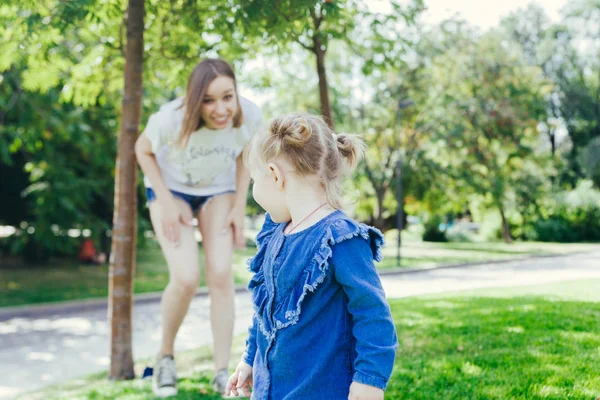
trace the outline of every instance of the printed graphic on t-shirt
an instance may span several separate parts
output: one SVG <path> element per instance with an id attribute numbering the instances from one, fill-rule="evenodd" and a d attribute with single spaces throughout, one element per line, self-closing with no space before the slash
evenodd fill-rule
<path id="1" fill-rule="evenodd" d="M 229 147 L 223 145 L 211 146 L 207 146 L 203 145 L 197 146 L 190 143 L 185 149 L 181 149 L 171 146 L 167 152 L 167 162 L 171 165 L 180 165 L 180 171 L 185 177 L 184 185 L 191 187 L 199 187 L 208 186 L 218 182 L 219 176 L 225 173 L 228 177 L 235 169 L 237 156 L 241 149 Z"/>

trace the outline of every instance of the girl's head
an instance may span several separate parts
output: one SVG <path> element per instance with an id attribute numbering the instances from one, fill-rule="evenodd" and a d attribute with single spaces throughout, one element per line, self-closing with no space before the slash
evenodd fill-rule
<path id="1" fill-rule="evenodd" d="M 290 217 L 287 207 L 286 180 L 300 180 L 317 191 L 322 191 L 324 197 L 331 207 L 340 209 L 343 195 L 343 179 L 356 166 L 363 154 L 364 144 L 358 136 L 343 134 L 336 135 L 319 116 L 297 113 L 282 116 L 272 120 L 266 134 L 255 137 L 245 156 L 245 161 L 254 179 L 253 196 L 260 205 L 271 214 L 274 221 L 285 221 Z"/>
<path id="2" fill-rule="evenodd" d="M 243 117 L 237 90 L 235 75 L 230 65 L 225 61 L 218 59 L 206 59 L 196 65 L 188 81 L 184 103 L 184 118 L 179 138 L 179 144 L 185 146 L 193 132 L 204 126 L 210 129 L 222 129 L 231 125 L 238 128 L 241 124 Z"/>

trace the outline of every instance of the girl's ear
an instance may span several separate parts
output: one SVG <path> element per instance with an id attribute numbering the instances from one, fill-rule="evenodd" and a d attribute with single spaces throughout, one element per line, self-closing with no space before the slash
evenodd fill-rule
<path id="1" fill-rule="evenodd" d="M 269 163 L 268 166 L 270 179 L 272 179 L 275 185 L 278 190 L 283 190 L 284 186 L 284 178 L 283 173 L 279 167 L 275 164 L 273 163 Z"/>

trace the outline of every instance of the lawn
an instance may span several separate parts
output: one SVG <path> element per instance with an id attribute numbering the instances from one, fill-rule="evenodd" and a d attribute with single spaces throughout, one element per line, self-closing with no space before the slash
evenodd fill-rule
<path id="1" fill-rule="evenodd" d="M 386 393 L 386 399 L 420 399 L 469 400 L 488 399 L 570 399 L 593 400 L 600 396 L 600 377 L 597 372 L 600 360 L 600 280 L 583 281 L 505 289 L 488 289 L 390 301 L 400 340 L 400 345 L 392 377 Z M 30 394 L 23 398 L 48 400 L 61 398 L 86 399 L 151 399 L 149 381 L 138 380 L 114 383 L 107 381 L 104 374 L 100 374 Z M 178 357 L 181 393 L 175 399 L 201 398 L 206 399 L 220 398 L 210 391 L 209 350 L 205 348 L 182 354 Z M 236 360 L 242 350 L 243 338 L 237 337 L 234 351 Z M 147 361 L 136 364 L 138 373 Z"/>
<path id="2" fill-rule="evenodd" d="M 0 307 L 104 297 L 108 295 L 108 265 L 81 265 L 74 262 L 67 262 L 59 265 L 43 266 L 24 266 L 5 268 L 0 268 Z M 144 293 L 162 291 L 168 282 L 168 274 L 163 255 L 157 245 L 138 250 L 134 284 L 134 293 Z M 246 260 L 256 252 L 254 248 L 236 251 L 234 255 L 234 276 L 236 283 L 244 283 L 248 281 L 250 274 L 247 270 Z M 199 286 L 206 286 L 203 276 Z M 202 250 L 200 247 L 201 259 L 204 259 Z"/>
<path id="3" fill-rule="evenodd" d="M 404 240 L 404 233 L 401 251 L 401 268 L 430 268 L 445 264 L 452 264 L 496 260 L 505 260 L 535 255 L 553 255 L 574 252 L 583 252 L 600 248 L 597 244 L 577 243 L 516 242 L 509 244 L 502 242 L 455 242 L 439 243 L 425 242 L 418 240 Z M 386 235 L 386 246 L 383 252 L 385 258 L 377 267 L 381 269 L 397 268 L 397 234 L 391 233 Z"/>
<path id="4" fill-rule="evenodd" d="M 401 343 L 387 398 L 392 399 L 474 399 L 596 399 L 600 394 L 600 378 L 598 371 L 600 356 L 600 297 L 596 289 L 595 303 L 572 299 L 578 287 L 584 288 L 588 300 L 591 287 L 599 287 L 600 281 L 568 285 L 566 296 L 572 300 L 561 299 L 558 285 L 511 289 L 505 294 L 501 290 L 473 292 L 465 295 L 392 301 L 392 307 Z M 549 298 L 530 295 L 530 293 L 552 293 Z"/>
<path id="5" fill-rule="evenodd" d="M 45 266 L 29 266 L 25 265 L 6 267 L 0 267 L 0 307 L 14 306 L 103 297 L 107 297 L 108 287 L 108 265 L 95 266 L 80 265 L 72 261 Z M 432 243 L 410 240 L 403 243 L 401 268 L 429 268 L 446 264 L 508 259 L 534 255 L 558 254 L 599 249 L 600 246 L 592 244 L 566 244 L 529 242 L 525 243 Z M 151 241 L 147 248 L 138 250 L 134 284 L 135 294 L 162 291 L 169 280 L 164 259 L 157 245 Z M 249 247 L 248 249 L 234 252 L 234 274 L 236 283 L 245 285 L 251 274 L 247 271 L 246 260 L 254 254 L 255 248 Z M 383 270 L 397 268 L 395 237 L 387 234 L 383 261 L 376 266 Z M 203 260 L 202 250 L 200 247 L 201 259 Z M 199 285 L 204 287 L 204 279 Z"/>
<path id="6" fill-rule="evenodd" d="M 61 400 L 66 399 L 89 400 L 102 400 L 125 399 L 129 400 L 152 399 L 159 399 L 152 395 L 151 380 L 138 378 L 133 380 L 117 382 L 112 382 L 106 379 L 106 373 L 100 373 L 32 393 L 23 394 L 17 399 L 28 400 Z M 222 399 L 222 397 L 214 392 L 210 383 L 212 375 L 211 349 L 208 347 L 177 354 L 178 382 L 178 395 L 170 399 L 200 399 L 211 400 Z M 238 337 L 234 338 L 233 353 L 236 360 L 239 358 L 244 348 L 244 338 Z M 136 361 L 135 368 L 137 376 L 141 376 L 144 368 L 151 364 L 151 360 L 145 359 Z"/>

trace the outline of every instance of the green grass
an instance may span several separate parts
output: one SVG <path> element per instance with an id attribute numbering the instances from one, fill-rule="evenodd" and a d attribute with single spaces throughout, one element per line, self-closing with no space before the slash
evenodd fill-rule
<path id="1" fill-rule="evenodd" d="M 505 298 L 529 296 L 533 296 L 549 300 L 565 300 L 595 302 L 600 302 L 600 280 L 596 279 L 589 279 L 587 280 L 581 280 L 557 282 L 540 285 L 533 285 L 510 287 L 504 287 L 464 290 L 466 291 L 447 292 L 439 294 L 430 294 L 421 296 L 418 298 L 427 299 L 431 299 L 453 297 L 484 297 Z"/>
<path id="2" fill-rule="evenodd" d="M 105 297 L 108 293 L 108 265 L 81 265 L 75 262 L 46 266 L 31 266 L 23 265 L 18 267 L 0 268 L 0 307 L 83 299 Z M 165 261 L 160 249 L 155 245 L 138 251 L 134 283 L 134 292 L 139 294 L 158 291 L 162 291 L 168 282 L 168 273 Z M 236 250 L 234 254 L 233 270 L 236 283 L 246 283 L 250 276 L 245 261 L 255 253 L 255 248 L 249 248 L 245 250 Z M 199 286 L 205 286 L 204 275 Z M 204 260 L 203 252 L 200 248 L 201 260 Z"/>
<path id="3" fill-rule="evenodd" d="M 81 265 L 73 262 L 46 266 L 34 266 L 0 267 L 0 307 L 14 306 L 83 299 L 106 297 L 108 292 L 108 265 L 97 266 Z M 412 240 L 403 243 L 401 268 L 428 268 L 446 264 L 508 259 L 532 255 L 559 254 L 600 249 L 600 245 L 590 244 L 527 243 L 518 242 L 510 244 L 500 243 L 431 243 Z M 167 284 L 168 274 L 164 258 L 158 246 L 150 244 L 147 248 L 138 251 L 134 285 L 134 290 L 136 294 L 162 291 Z M 233 269 L 236 283 L 245 284 L 250 277 L 245 261 L 255 253 L 254 247 L 235 252 Z M 386 238 L 387 244 L 384 250 L 384 260 L 376 266 L 383 270 L 397 267 L 396 258 L 396 240 L 393 234 L 387 234 Z M 201 260 L 205 258 L 200 248 Z M 200 286 L 206 285 L 202 279 Z"/>
<path id="4" fill-rule="evenodd" d="M 403 241 L 401 249 L 401 268 L 429 268 L 447 264 L 496 260 L 504 260 L 536 255 L 543 255 L 564 254 L 572 252 L 582 252 L 600 249 L 599 244 L 577 243 L 553 243 L 531 242 L 516 242 L 508 244 L 501 242 L 455 242 L 439 243 L 425 242 L 415 239 L 407 234 L 407 241 L 403 232 Z M 385 235 L 386 246 L 383 252 L 385 258 L 377 267 L 381 269 L 397 268 L 397 231 L 391 231 Z"/>
<path id="5" fill-rule="evenodd" d="M 596 399 L 600 394 L 600 377 L 597 370 L 600 360 L 600 301 L 600 280 L 504 289 L 489 289 L 412 299 L 394 300 L 391 304 L 401 344 L 388 392 L 388 399 L 529 399 Z M 575 299 L 595 300 L 590 302 Z"/>
<path id="6" fill-rule="evenodd" d="M 107 373 L 103 372 L 78 379 L 63 384 L 52 386 L 42 390 L 22 395 L 18 399 L 37 400 L 61 400 L 65 399 L 96 400 L 102 400 L 125 399 L 130 400 L 159 399 L 152 395 L 151 383 L 149 379 L 143 380 L 139 378 L 127 381 L 112 382 L 107 379 Z M 213 375 L 212 369 L 211 350 L 208 346 L 196 350 L 178 353 L 177 357 L 178 377 L 178 395 L 171 399 L 202 399 L 211 400 L 222 399 L 222 397 L 213 391 L 210 381 Z M 234 354 L 233 359 L 238 360 L 244 348 L 244 338 L 239 336 L 234 339 L 232 350 Z M 134 368 L 137 377 L 141 376 L 144 368 L 153 362 L 149 358 L 136 361 Z M 231 369 L 235 366 L 232 361 Z"/>
<path id="7" fill-rule="evenodd" d="M 431 296 L 394 300 L 390 302 L 399 337 L 400 345 L 391 379 L 386 394 L 388 400 L 408 399 L 413 400 L 427 399 L 462 400 L 521 399 L 525 400 L 552 399 L 568 399 L 593 400 L 600 396 L 600 377 L 597 372 L 600 361 L 600 291 L 600 279 L 556 284 L 510 288 L 485 289 Z M 109 382 L 104 373 L 92 376 L 22 397 L 29 399 L 152 399 L 149 381 Z M 209 389 L 210 350 L 205 348 L 178 355 L 181 393 L 175 399 L 201 398 L 206 400 L 219 398 Z M 236 337 L 233 360 L 237 359 L 243 348 L 243 337 Z M 136 364 L 139 373 L 145 362 Z"/>

